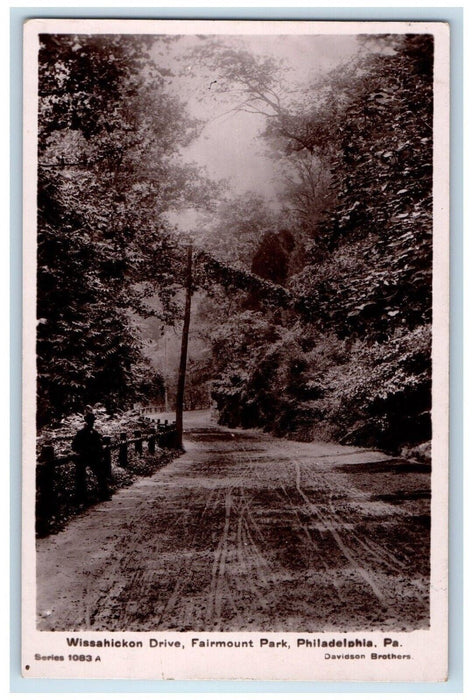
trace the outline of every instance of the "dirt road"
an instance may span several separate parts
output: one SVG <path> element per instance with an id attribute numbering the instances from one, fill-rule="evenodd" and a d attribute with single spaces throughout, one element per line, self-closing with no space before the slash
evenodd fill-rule
<path id="1" fill-rule="evenodd" d="M 288 442 L 254 432 L 225 429 L 210 425 L 207 414 L 187 415 L 186 454 L 152 475 L 115 494 L 110 502 L 98 504 L 71 522 L 64 531 L 37 542 L 38 628 L 44 630 L 176 630 L 345 631 L 357 629 L 406 630 L 428 627 L 429 603 L 430 474 L 426 466 L 391 459 L 382 453 L 330 444 Z"/>

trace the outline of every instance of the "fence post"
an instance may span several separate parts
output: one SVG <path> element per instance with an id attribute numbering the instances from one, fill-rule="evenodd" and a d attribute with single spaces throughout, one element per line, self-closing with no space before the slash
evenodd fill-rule
<path id="1" fill-rule="evenodd" d="M 135 446 L 135 452 L 141 455 L 142 455 L 143 450 L 142 449 L 142 444 L 141 431 L 134 431 L 134 435 L 136 439 L 134 444 Z"/>
<path id="2" fill-rule="evenodd" d="M 149 436 L 148 441 L 148 450 L 149 454 L 154 455 L 155 453 L 155 435 L 153 434 Z"/>
<path id="3" fill-rule="evenodd" d="M 55 454 L 53 445 L 45 445 L 42 449 L 40 457 L 40 461 L 42 462 L 41 475 L 41 481 L 47 492 L 54 494 L 54 480 L 55 474 L 54 463 Z"/>
<path id="4" fill-rule="evenodd" d="M 170 441 L 168 446 L 170 446 L 174 448 L 182 448 L 182 444 L 180 444 L 179 438 L 177 430 L 177 426 L 176 421 L 172 421 L 171 425 L 172 431 L 171 435 L 170 436 Z"/>
<path id="5" fill-rule="evenodd" d="M 127 437 L 125 432 L 120 432 L 120 437 L 119 458 L 119 463 L 120 467 L 128 467 L 128 447 L 126 441 Z"/>
<path id="6" fill-rule="evenodd" d="M 42 534 L 47 531 L 47 522 L 50 516 L 56 514 L 58 505 L 57 496 L 55 485 L 55 470 L 54 461 L 55 455 L 53 445 L 44 445 L 41 451 L 39 460 L 42 465 L 37 467 L 37 473 L 36 477 L 38 494 L 37 517 L 37 526 L 38 534 Z"/>
<path id="7" fill-rule="evenodd" d="M 111 478 L 112 469 L 111 446 L 111 437 L 107 436 L 103 436 L 104 450 L 104 470 L 107 478 Z"/>

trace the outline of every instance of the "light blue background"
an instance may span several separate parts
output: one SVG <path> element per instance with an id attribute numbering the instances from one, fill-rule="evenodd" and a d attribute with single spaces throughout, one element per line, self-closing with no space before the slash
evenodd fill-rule
<path id="1" fill-rule="evenodd" d="M 343 692 L 374 693 L 441 692 L 458 693 L 462 691 L 463 612 L 462 557 L 463 540 L 462 527 L 462 382 L 462 301 L 462 153 L 463 149 L 462 100 L 463 8 L 204 8 L 26 8 L 11 8 L 11 281 L 11 567 L 11 692 L 157 692 L 222 693 L 226 692 L 305 693 Z M 22 679 L 20 672 L 20 608 L 21 598 L 20 567 L 21 499 L 21 375 L 22 243 L 21 197 L 22 151 L 22 24 L 27 19 L 36 17 L 71 18 L 102 18 L 247 19 L 449 21 L 451 31 L 451 84 L 452 106 L 451 133 L 451 337 L 450 472 L 451 478 L 450 501 L 450 561 L 449 578 L 450 614 L 450 643 L 449 680 L 445 683 L 392 683 L 240 682 L 52 680 Z"/>

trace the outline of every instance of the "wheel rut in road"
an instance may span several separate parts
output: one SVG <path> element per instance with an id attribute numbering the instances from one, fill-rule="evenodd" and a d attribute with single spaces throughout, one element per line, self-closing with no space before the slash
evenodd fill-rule
<path id="1" fill-rule="evenodd" d="M 174 630 L 255 631 L 406 630 L 426 628 L 429 620 L 430 523 L 430 473 L 416 464 L 395 460 L 382 453 L 331 444 L 290 442 L 255 432 L 198 425 L 185 434 L 186 453 L 150 477 L 143 478 L 114 495 L 111 501 L 97 505 L 71 522 L 64 531 L 37 541 L 38 628 L 44 630 Z"/>

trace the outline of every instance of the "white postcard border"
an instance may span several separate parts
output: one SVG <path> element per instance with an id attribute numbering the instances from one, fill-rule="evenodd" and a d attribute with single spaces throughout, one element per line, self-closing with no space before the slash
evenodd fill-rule
<path id="1" fill-rule="evenodd" d="M 448 636 L 447 602 L 448 522 L 448 366 L 445 358 L 448 345 L 448 257 L 449 184 L 446 164 L 448 160 L 448 25 L 444 23 L 402 22 L 389 23 L 389 32 L 399 33 L 428 31 L 436 36 L 434 134 L 434 287 L 433 401 L 432 541 L 431 630 L 392 635 L 371 632 L 310 634 L 242 633 L 90 633 L 38 632 L 35 626 L 35 605 L 36 591 L 34 557 L 35 430 L 34 425 L 35 381 L 35 302 L 36 198 L 35 194 L 37 81 L 36 77 L 37 45 L 34 40 L 39 32 L 124 33 L 181 33 L 281 33 L 318 32 L 338 34 L 359 32 L 361 23 L 363 33 L 387 32 L 386 22 L 276 22 L 277 26 L 267 22 L 226 22 L 222 21 L 150 20 L 32 20 L 25 25 L 24 212 L 24 297 L 23 490 L 23 669 L 25 677 L 73 678 L 226 679 L 297 680 L 432 681 L 446 679 L 446 640 Z M 306 636 L 328 640 L 371 640 L 381 654 L 385 639 L 396 640 L 404 649 L 416 654 L 416 662 L 387 667 L 385 662 L 367 665 L 341 660 L 323 664 L 313 649 L 297 650 L 295 640 Z M 35 653 L 70 654 L 66 639 L 71 636 L 97 640 L 105 638 L 141 639 L 147 643 L 136 657 L 129 647 L 112 647 L 107 661 L 96 666 L 57 662 L 40 666 L 33 664 L 31 660 Z M 217 652 L 190 648 L 192 636 L 217 640 L 253 639 L 257 649 L 261 639 L 292 643 L 291 649 L 262 647 L 257 654 L 252 650 L 239 654 L 235 648 L 218 649 L 218 670 L 213 657 Z M 151 647 L 149 639 L 163 640 L 184 639 L 186 646 L 179 659 L 175 647 Z"/>

